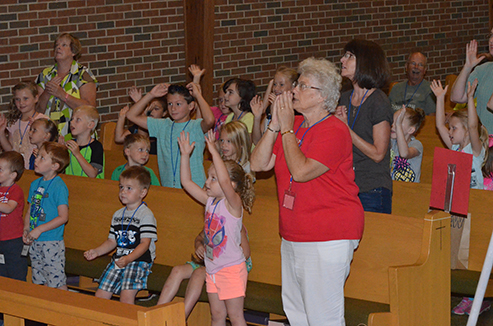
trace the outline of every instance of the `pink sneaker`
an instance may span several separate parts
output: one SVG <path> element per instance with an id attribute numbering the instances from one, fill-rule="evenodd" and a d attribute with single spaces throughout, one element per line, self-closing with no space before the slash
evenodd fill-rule
<path id="1" fill-rule="evenodd" d="M 491 303 L 487 301 L 483 301 L 481 306 L 480 309 L 479 314 L 482 314 L 483 312 L 488 311 L 491 307 Z M 468 315 L 470 314 L 472 307 L 473 300 L 470 300 L 471 303 L 467 309 L 465 309 L 465 313 Z"/>
<path id="2" fill-rule="evenodd" d="M 453 313 L 457 315 L 463 315 L 470 312 L 471 310 L 472 305 L 473 301 L 472 298 L 470 298 L 464 297 L 460 303 L 455 307 L 452 309 L 452 313 Z"/>

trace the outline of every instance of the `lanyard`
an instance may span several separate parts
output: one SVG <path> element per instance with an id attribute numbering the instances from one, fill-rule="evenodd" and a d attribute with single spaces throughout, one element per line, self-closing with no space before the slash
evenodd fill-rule
<path id="1" fill-rule="evenodd" d="M 351 126 L 351 130 L 353 130 L 355 122 L 357 119 L 358 115 L 359 115 L 362 104 L 369 90 L 368 88 L 365 93 L 362 99 L 358 108 L 358 110 Z M 351 93 L 350 98 L 348 114 L 348 123 L 349 125 L 350 115 L 351 117 L 352 98 L 354 90 Z"/>
<path id="2" fill-rule="evenodd" d="M 136 213 L 142 205 L 145 202 L 142 202 L 133 213 L 131 219 L 126 228 L 125 233 L 124 232 L 125 236 L 128 231 L 130 224 L 131 224 Z M 121 229 L 123 232 L 124 228 L 123 222 L 125 215 L 125 213 L 127 209 L 127 207 L 125 207 L 123 212 L 122 214 Z"/>
<path id="3" fill-rule="evenodd" d="M 81 153 L 83 157 L 83 158 L 87 160 L 86 156 L 87 150 L 92 140 L 93 139 L 91 139 L 84 149 L 84 154 Z M 74 172 L 73 168 L 73 164 L 70 164 L 71 171 L 71 175 L 75 175 Z M 72 158 L 73 154 L 69 151 L 70 155 L 70 163 L 72 163 Z M 81 172 L 80 176 L 83 176 L 84 172 L 81 166 Z M 88 161 L 89 163 L 89 160 Z"/>
<path id="4" fill-rule="evenodd" d="M 210 226 L 216 209 L 218 205 L 221 200 L 221 198 L 215 205 L 209 220 L 208 225 L 208 229 L 210 229 Z M 207 236 L 207 232 L 204 232 L 204 235 L 206 240 L 206 244 L 209 244 L 209 240 Z M 213 204 L 216 199 L 216 198 L 212 201 Z M 207 214 L 207 213 L 208 212 L 204 213 Z"/>
<path id="5" fill-rule="evenodd" d="M 407 102 L 406 104 L 406 99 L 408 83 L 406 82 L 405 90 L 403 100 L 403 104 L 404 102 L 406 107 L 407 107 L 418 90 L 423 80 L 418 84 L 418 86 L 412 95 Z"/>
<path id="6" fill-rule="evenodd" d="M 320 123 L 326 119 L 332 114 L 330 113 L 329 113 L 321 119 L 308 128 L 307 129 L 303 134 L 303 135 L 299 143 L 298 144 L 299 148 L 301 148 L 304 138 L 307 133 L 311 128 Z M 295 137 L 305 121 L 304 119 L 303 121 L 297 129 L 295 133 Z M 290 181 L 289 190 L 291 190 L 292 183 L 293 179 L 292 174 L 290 177 Z"/>
<path id="7" fill-rule="evenodd" d="M 176 160 L 173 159 L 173 130 L 175 123 L 174 121 L 173 121 L 170 133 L 170 151 L 172 168 L 173 176 L 173 189 L 175 186 L 175 178 L 177 170 L 178 164 L 178 160 L 180 156 L 178 153 L 179 153 L 179 148 L 177 155 Z M 182 131 L 184 131 L 188 125 L 190 123 L 191 119 L 189 119 L 183 128 Z"/>
<path id="8" fill-rule="evenodd" d="M 23 141 L 24 138 L 27 130 L 30 125 L 31 121 L 30 123 L 29 119 L 23 133 L 21 131 L 21 118 L 19 118 L 19 127 L 20 141 L 20 145 L 22 145 Z M 32 119 L 36 114 L 36 110 L 31 117 Z"/>
<path id="9" fill-rule="evenodd" d="M 246 111 L 242 111 L 241 113 L 236 120 L 239 121 L 240 121 L 240 120 L 242 116 L 245 112 Z"/>
<path id="10" fill-rule="evenodd" d="M 48 197 L 48 190 L 54 180 L 57 176 L 55 176 L 55 177 L 51 179 L 48 185 L 44 190 L 44 191 L 41 195 L 40 201 L 38 206 L 35 203 L 34 210 L 34 211 L 30 219 L 31 230 L 38 226 L 38 222 L 42 209 L 44 198 Z M 33 201 L 35 195 L 36 197 L 36 191 L 37 193 L 43 178 L 40 178 L 36 187 L 36 190 L 33 196 L 32 201 Z"/>
<path id="11" fill-rule="evenodd" d="M 223 124 L 223 121 L 221 121 L 222 117 L 226 114 L 221 113 L 221 114 L 216 121 L 215 128 L 214 127 L 214 132 L 217 132 L 219 127 Z"/>

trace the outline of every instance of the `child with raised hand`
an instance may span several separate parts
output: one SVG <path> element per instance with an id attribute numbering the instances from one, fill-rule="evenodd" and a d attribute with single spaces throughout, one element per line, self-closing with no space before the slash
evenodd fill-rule
<path id="1" fill-rule="evenodd" d="M 24 159 L 20 153 L 13 151 L 0 153 L 0 251 L 0 255 L 3 262 L 0 266 L 0 276 L 26 281 L 28 266 L 27 258 L 22 254 L 24 244 L 22 239 L 23 235 L 24 225 L 23 215 L 24 209 L 24 194 L 22 188 L 15 183 L 22 177 L 24 169 Z"/>
<path id="2" fill-rule="evenodd" d="M 293 84 L 298 78 L 298 72 L 294 69 L 284 66 L 280 66 L 276 71 L 274 78 L 268 84 L 263 101 L 258 95 L 254 97 L 250 103 L 254 117 L 254 122 L 252 134 L 252 142 L 256 145 L 264 133 L 267 129 L 271 119 L 271 113 L 269 107 L 269 105 L 273 103 L 276 97 L 286 91 L 291 91 L 293 88 Z"/>
<path id="3" fill-rule="evenodd" d="M 448 131 L 445 125 L 444 98 L 447 91 L 448 85 L 443 88 L 440 81 L 432 80 L 431 88 L 437 98 L 436 107 L 436 126 L 443 141 L 449 149 L 462 152 L 473 155 L 470 188 L 477 189 L 483 189 L 483 180 L 482 167 L 484 163 L 486 152 L 488 148 L 488 135 L 485 127 L 483 127 L 477 115 L 473 97 L 478 81 L 476 78 L 472 85 L 468 82 L 467 93 L 467 97 L 468 101 L 467 112 L 461 111 L 455 111 L 449 119 L 449 126 Z M 471 310 L 474 298 L 464 297 L 458 305 L 452 309 L 452 312 L 459 315 L 468 314 Z M 484 300 L 480 309 L 480 313 L 490 309 L 491 304 Z M 467 230 L 467 223 L 472 223 L 469 217 L 465 222 L 464 230 Z M 463 238 L 466 236 L 464 231 Z M 470 225 L 468 230 L 470 231 Z"/>
<path id="4" fill-rule="evenodd" d="M 221 130 L 219 141 L 219 151 L 223 160 L 233 160 L 242 166 L 246 173 L 252 173 L 250 169 L 251 139 L 246 126 L 242 121 L 232 121 L 225 124 Z"/>
<path id="5" fill-rule="evenodd" d="M 34 170 L 34 163 L 42 144 L 48 141 L 51 142 L 58 140 L 58 131 L 57 127 L 53 121 L 45 118 L 41 118 L 34 121 L 31 125 L 29 133 L 29 141 L 34 147 L 33 151 L 29 159 L 29 170 Z"/>
<path id="6" fill-rule="evenodd" d="M 206 279 L 206 271 L 204 265 L 204 255 L 205 251 L 204 244 L 204 231 L 202 230 L 197 236 L 194 243 L 195 247 L 195 254 L 192 256 L 192 260 L 182 265 L 174 266 L 163 287 L 159 300 L 157 304 L 164 304 L 172 301 L 179 289 L 181 282 L 186 279 L 189 279 L 184 299 L 185 311 L 186 318 L 188 318 L 199 298 L 201 294 L 204 283 Z M 246 261 L 247 271 L 250 272 L 252 265 L 250 254 L 250 248 L 246 228 L 242 226 L 241 235 L 241 245 Z"/>
<path id="7" fill-rule="evenodd" d="M 127 163 L 116 168 L 112 173 L 111 180 L 118 181 L 122 172 L 126 169 L 132 166 L 139 166 L 143 167 L 150 173 L 151 181 L 151 185 L 160 186 L 159 180 L 155 174 L 153 170 L 145 166 L 149 159 L 150 144 L 149 137 L 139 134 L 128 134 L 125 138 L 123 145 L 123 152 L 124 156 L 127 160 Z"/>
<path id="8" fill-rule="evenodd" d="M 4 151 L 16 151 L 22 154 L 24 158 L 25 169 L 29 169 L 29 159 L 33 151 L 34 147 L 29 141 L 28 137 L 28 133 L 30 126 L 34 120 L 41 118 L 49 119 L 47 116 L 36 111 L 36 105 L 39 99 L 37 87 L 33 82 L 21 82 L 13 87 L 13 97 L 10 104 L 8 113 L 4 116 L 0 115 L 0 144 Z"/>
<path id="9" fill-rule="evenodd" d="M 448 148 L 457 151 L 459 151 L 473 155 L 473 159 L 471 175 L 471 188 L 476 189 L 483 189 L 483 178 L 481 170 L 484 163 L 486 152 L 488 148 L 488 135 L 486 130 L 480 122 L 476 112 L 473 95 L 477 84 L 477 79 L 472 84 L 468 83 L 467 98 L 468 96 L 468 107 L 467 112 L 463 111 L 456 111 L 450 116 L 448 129 L 445 125 L 444 99 L 448 86 L 443 88 L 440 81 L 432 80 L 431 88 L 437 98 L 436 115 L 436 126 L 443 141 Z"/>
<path id="10" fill-rule="evenodd" d="M 63 239 L 64 226 L 68 221 L 68 189 L 58 174 L 62 173 L 69 163 L 70 157 L 66 146 L 55 142 L 45 142 L 41 147 L 35 161 L 35 172 L 43 177 L 31 182 L 28 198 L 29 206 L 25 215 L 24 224 L 23 240 L 25 244 L 30 245 L 29 251 L 32 270 L 32 283 L 67 290 L 65 270 L 65 247 Z"/>
<path id="11" fill-rule="evenodd" d="M 104 178 L 104 153 L 102 145 L 99 141 L 92 137 L 99 120 L 99 114 L 95 107 L 89 106 L 80 106 L 74 110 L 70 124 L 70 129 L 71 133 L 74 138 L 66 142 L 66 146 L 70 151 L 70 163 L 66 170 L 66 174 L 102 179 Z"/>
<path id="12" fill-rule="evenodd" d="M 127 118 L 142 128 L 149 130 L 149 136 L 157 138 L 158 156 L 158 164 L 161 181 L 161 185 L 166 187 L 181 188 L 180 177 L 180 152 L 177 141 L 181 131 L 189 132 L 191 138 L 196 144 L 196 148 L 193 154 L 191 155 L 192 175 L 194 182 L 202 186 L 205 182 L 205 174 L 203 166 L 203 153 L 205 148 L 204 133 L 214 126 L 214 117 L 208 105 L 202 96 L 198 87 L 194 84 L 190 85 L 193 95 L 196 96 L 203 119 L 191 120 L 191 114 L 195 107 L 195 99 L 187 88 L 180 85 L 158 84 L 138 102 L 134 104 L 127 114 Z M 142 116 L 142 113 L 148 103 L 154 99 L 154 98 L 166 96 L 170 118 L 160 119 Z"/>
<path id="13" fill-rule="evenodd" d="M 424 111 L 419 108 L 414 109 L 404 106 L 394 113 L 394 122 L 391 129 L 391 175 L 393 180 L 411 182 L 420 182 L 421 165 L 423 153 L 423 145 L 414 136 L 420 128 L 421 124 L 425 117 Z"/>
<path id="14" fill-rule="evenodd" d="M 223 89 L 225 93 L 225 105 L 231 109 L 232 113 L 229 114 L 224 123 L 237 120 L 242 121 L 247 127 L 250 134 L 252 133 L 253 129 L 254 118 L 250 104 L 251 101 L 256 94 L 256 87 L 253 81 L 236 78 L 234 78 L 225 82 Z"/>
<path id="15" fill-rule="evenodd" d="M 127 135 L 137 133 L 145 136 L 149 136 L 148 130 L 139 127 L 135 124 L 126 129 L 125 128 L 126 115 L 129 110 L 129 106 L 128 105 L 120 110 L 114 133 L 115 141 L 118 145 L 122 143 Z M 166 106 L 166 101 L 164 97 L 153 99 L 145 109 L 143 115 L 147 117 L 148 116 L 158 119 L 165 118 L 167 113 Z M 137 88 L 136 86 L 133 86 L 129 89 L 128 94 L 134 103 L 138 102 L 142 97 L 142 90 Z M 150 154 L 157 155 L 156 137 L 149 137 L 151 146 Z"/>
<path id="16" fill-rule="evenodd" d="M 243 207 L 250 213 L 253 205 L 254 195 L 252 177 L 244 172 L 240 165 L 230 160 L 223 162 L 215 144 L 215 134 L 210 130 L 206 137 L 207 146 L 212 156 L 213 162 L 209 170 L 209 175 L 204 189 L 192 181 L 190 171 L 190 162 L 189 158 L 195 147 L 195 143 L 190 143 L 189 135 L 182 132 L 178 141 L 182 155 L 181 160 L 181 181 L 184 189 L 196 200 L 206 206 L 204 229 L 205 249 L 204 260 L 206 268 L 206 284 L 212 316 L 212 325 L 223 325 L 228 315 L 232 325 L 246 325 L 243 314 L 243 306 L 247 280 L 247 271 L 245 261 L 245 256 L 240 246 L 243 211 Z"/>
<path id="17" fill-rule="evenodd" d="M 99 287 L 96 293 L 96 297 L 110 299 L 114 293 L 120 293 L 120 301 L 125 303 L 134 304 L 136 294 L 140 290 L 146 288 L 148 275 L 151 271 L 151 267 L 155 257 L 155 242 L 157 238 L 156 220 L 152 212 L 143 201 L 147 194 L 150 186 L 150 173 L 142 167 L 134 166 L 124 170 L 120 176 L 119 197 L 124 207 L 115 212 L 112 219 L 108 239 L 98 247 L 84 252 L 84 257 L 89 261 L 106 254 L 116 249 L 111 261 L 103 272 L 99 282 Z"/>
<path id="18" fill-rule="evenodd" d="M 213 131 L 216 133 L 216 139 L 219 139 L 219 132 L 227 117 L 231 112 L 230 108 L 225 105 L 225 94 L 223 88 L 224 84 L 221 84 L 218 89 L 217 94 L 217 106 L 211 107 L 211 111 L 212 111 L 215 119 L 215 123 Z M 205 69 L 201 69 L 200 66 L 192 64 L 189 68 L 189 70 L 193 76 L 193 82 L 196 84 L 200 84 L 201 77 L 205 73 Z M 199 110 L 197 113 L 197 118 L 201 117 Z"/>

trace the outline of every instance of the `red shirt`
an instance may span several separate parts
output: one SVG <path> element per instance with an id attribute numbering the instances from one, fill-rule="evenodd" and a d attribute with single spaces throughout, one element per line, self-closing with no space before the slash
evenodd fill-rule
<path id="1" fill-rule="evenodd" d="M 0 241 L 10 240 L 22 237 L 23 233 L 24 225 L 23 217 L 24 207 L 25 200 L 23 190 L 17 184 L 13 184 L 11 188 L 7 187 L 0 187 L 0 202 L 6 203 L 10 200 L 17 202 L 17 207 L 9 214 L 0 213 Z"/>
<path id="2" fill-rule="evenodd" d="M 306 157 L 320 162 L 329 168 L 327 172 L 316 178 L 304 183 L 293 182 L 291 191 L 296 194 L 293 210 L 283 207 L 285 192 L 289 187 L 290 175 L 284 155 L 282 144 L 282 136 L 278 136 L 272 153 L 276 155 L 275 168 L 280 208 L 280 234 L 285 240 L 299 242 L 307 242 L 354 239 L 361 239 L 364 225 L 364 212 L 358 196 L 359 189 L 354 181 L 355 176 L 353 168 L 352 143 L 348 127 L 333 115 L 311 128 L 300 128 L 295 136 L 299 142 L 305 133 L 301 149 Z M 303 116 L 295 116 L 294 130 L 296 131 L 303 121 Z"/>

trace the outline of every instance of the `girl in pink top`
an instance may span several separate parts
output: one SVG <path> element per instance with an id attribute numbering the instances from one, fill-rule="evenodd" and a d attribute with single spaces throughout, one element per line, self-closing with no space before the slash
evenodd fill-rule
<path id="1" fill-rule="evenodd" d="M 252 177 L 244 172 L 243 168 L 237 163 L 230 160 L 223 162 L 215 144 L 215 135 L 213 131 L 209 131 L 206 137 L 207 146 L 211 154 L 213 161 L 208 173 L 208 178 L 203 189 L 192 181 L 191 176 L 189 158 L 194 148 L 194 143 L 190 144 L 188 133 L 182 132 L 178 141 L 181 153 L 181 179 L 182 187 L 195 199 L 206 206 L 205 213 L 205 246 L 197 251 L 197 255 L 204 260 L 206 268 L 206 282 L 212 320 L 211 325 L 223 325 L 228 315 L 232 325 L 246 325 L 243 314 L 243 308 L 247 279 L 247 273 L 244 254 L 240 246 L 243 210 L 244 207 L 250 214 L 254 199 L 253 184 Z"/>

